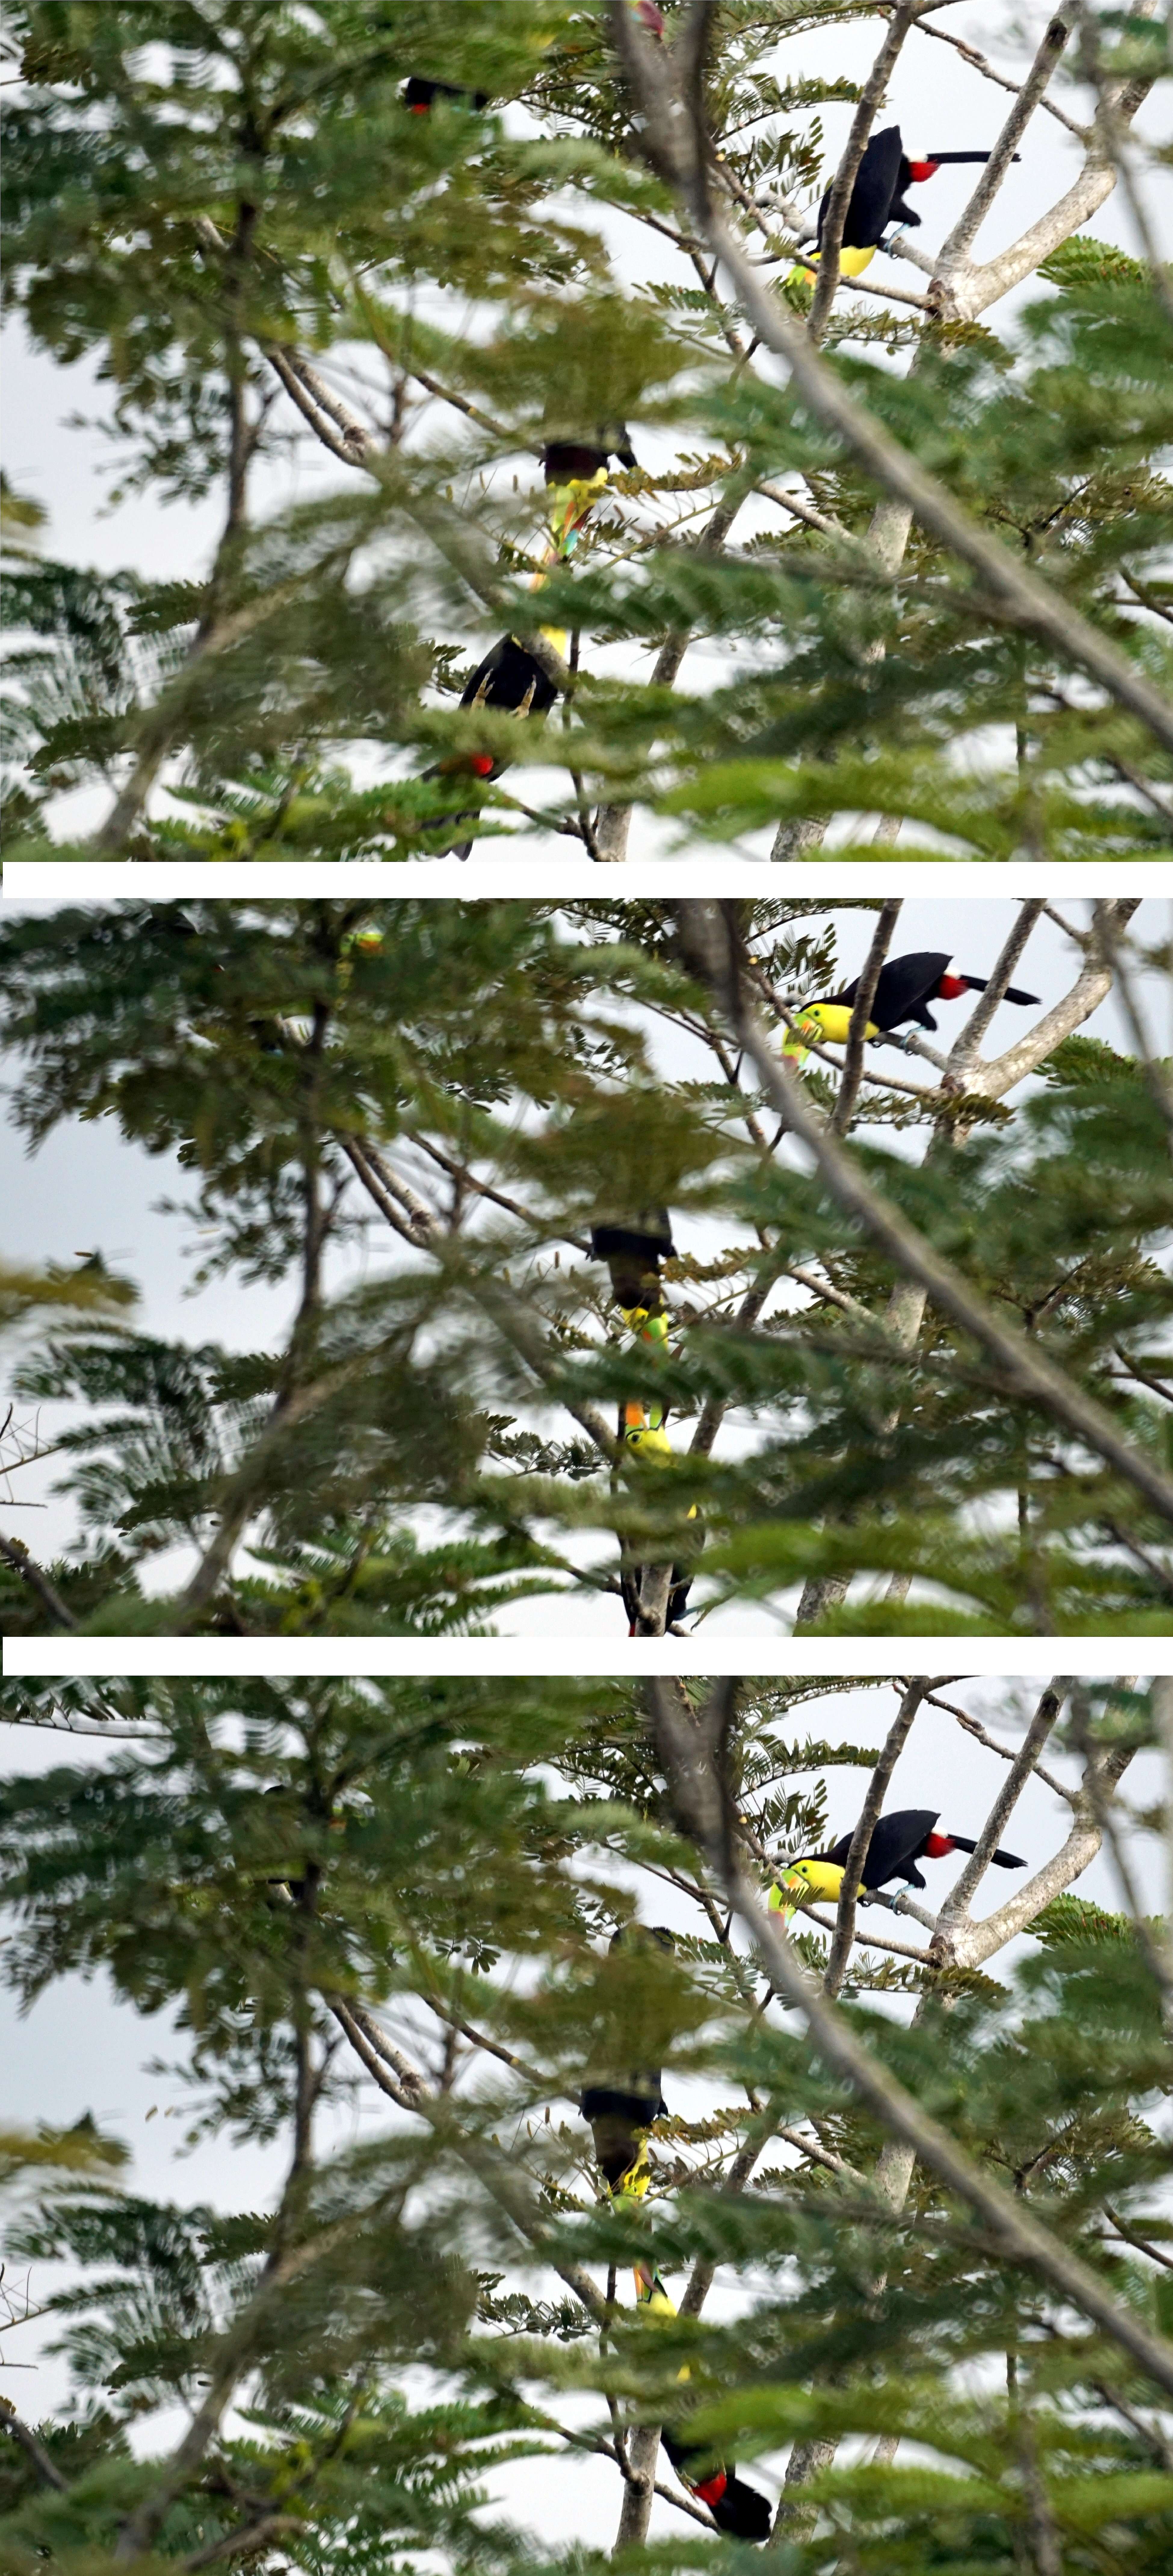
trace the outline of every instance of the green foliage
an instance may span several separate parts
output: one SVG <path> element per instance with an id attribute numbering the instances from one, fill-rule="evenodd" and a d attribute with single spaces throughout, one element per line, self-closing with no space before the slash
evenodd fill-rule
<path id="1" fill-rule="evenodd" d="M 23 1325 L 11 1377 L 17 1405 L 50 1407 L 79 1540 L 50 1576 L 73 1617 L 97 1633 L 191 1625 L 228 1633 L 483 1635 L 522 1594 L 556 1591 L 619 1618 L 617 1559 L 700 1559 L 693 1609 L 727 1599 L 789 1601 L 808 1578 L 861 1576 L 866 1584 L 831 1618 L 867 1629 L 1164 1633 L 1170 1627 L 1165 1523 L 1122 1478 L 1002 1384 L 966 1337 L 935 1307 L 897 1370 L 882 1331 L 894 1275 L 768 1129 L 710 1008 L 682 967 L 671 906 L 214 901 L 190 906 L 71 907 L 13 919 L 0 933 L 9 1043 L 20 1052 L 12 1111 L 34 1145 L 67 1117 L 109 1118 L 139 1151 L 179 1156 L 204 1277 L 286 1284 L 297 1313 L 285 1345 L 270 1351 L 160 1338 L 141 1328 L 98 1250 L 68 1277 L 0 1283 L 0 1312 Z M 1167 1233 L 1173 1210 L 1164 1120 L 1138 1064 L 1076 1030 L 1010 1101 L 938 1089 L 932 1063 L 871 1050 L 854 1136 L 866 1172 L 986 1301 L 1014 1319 L 1155 1461 L 1169 1463 Z M 670 1264 L 671 1354 L 654 1365 L 632 1352 L 601 1268 L 583 1257 L 596 1210 L 616 1201 L 705 1220 L 712 1250 Z M 774 899 L 745 908 L 742 927 L 767 986 L 795 1004 L 836 989 L 835 911 Z M 618 1405 L 638 1390 L 670 1401 L 674 1458 L 655 1470 L 609 1448 Z M 10 1563 L 0 1589 L 0 1621 L 11 1634 L 44 1631 L 54 1613 Z M 217 1574 L 197 1601 L 183 1597 L 187 1574 L 222 1550 Z M 695 1426 L 715 1418 L 710 1453 L 686 1455 Z M 825 1101 L 828 1075 L 813 1057 L 806 1078 Z M 657 1059 L 652 1032 L 668 1026 L 673 1055 Z M 812 1262 L 832 1301 L 811 1299 Z"/>
<path id="2" fill-rule="evenodd" d="M 865 543 L 877 492 L 750 350 L 748 333 L 637 147 L 601 0 L 324 0 L 311 12 L 260 0 L 157 0 L 146 47 L 139 7 L 25 0 L 8 13 L 7 304 L 53 364 L 96 367 L 116 485 L 178 506 L 220 496 L 223 531 L 211 562 L 178 584 L 29 556 L 30 504 L 10 499 L 9 848 L 49 856 L 64 788 L 125 789 L 113 841 L 146 859 L 401 859 L 493 833 L 581 848 L 591 808 L 634 802 L 725 838 L 795 820 L 836 823 L 867 854 L 877 812 L 903 825 L 910 854 L 1115 861 L 1166 849 L 1171 761 L 1138 721 L 1089 689 L 1075 653 L 1022 636 L 921 530 L 892 576 Z M 1005 330 L 908 305 L 909 275 L 880 258 L 861 293 L 844 281 L 830 322 L 828 360 L 863 404 L 993 533 L 1160 684 L 1167 682 L 1169 319 L 1139 263 L 1080 233 L 1044 261 L 1045 296 Z M 721 0 L 704 81 L 705 111 L 730 209 L 792 309 L 810 304 L 790 270 L 831 164 L 819 110 L 859 99 L 863 79 L 812 72 L 804 39 L 867 22 L 856 0 Z M 543 618 L 581 640 L 574 694 L 544 726 L 451 703 L 488 644 Z M 547 545 L 536 459 L 551 432 L 582 438 L 625 419 L 639 466 L 617 474 L 537 603 L 530 585 Z M 1112 39 L 1123 76 L 1149 82 L 1168 69 L 1160 28 L 1128 19 Z M 440 74 L 490 100 L 409 113 L 402 85 Z M 705 650 L 682 696 L 641 658 L 671 637 Z M 499 784 L 474 786 L 463 763 L 478 751 L 509 764 Z M 764 494 L 780 477 L 823 526 L 804 524 Z M 697 543 L 721 508 L 724 543 Z"/>
<path id="3" fill-rule="evenodd" d="M 180 1679 L 5 1683 L 2 1714 L 18 1724 L 119 1726 L 118 1742 L 63 1743 L 57 1768 L 21 1775 L 18 1744 L 0 1787 L 1 1974 L 22 2002 L 81 1970 L 173 2050 L 191 2141 L 249 2150 L 252 2202 L 187 2200 L 156 2199 L 86 2122 L 7 2168 L 3 2255 L 32 2285 L 76 2392 L 26 2446 L 0 2442 L 0 2558 L 20 2576 L 44 2559 L 101 2576 L 126 2561 L 128 2516 L 145 2514 L 156 2564 L 189 2563 L 201 2550 L 358 2576 L 437 2564 L 515 2576 L 591 2564 L 620 2507 L 613 2432 L 661 2420 L 773 2491 L 790 2440 L 827 2445 L 775 2546 L 791 2576 L 830 2576 L 846 2557 L 866 2576 L 1026 2566 L 1045 2529 L 1053 2567 L 1159 2576 L 1173 2529 L 1160 2388 L 1035 2267 L 1018 2266 L 924 2166 L 893 2200 L 870 2187 L 884 2134 L 814 2056 L 798 2018 L 765 1995 L 671 1818 L 637 1686 L 621 1680 Z M 1026 1928 L 1016 1975 L 925 1975 L 864 1934 L 847 2007 L 857 2038 L 1130 2314 L 1161 2331 L 1169 2173 L 1167 2033 L 1143 1949 L 1119 1918 L 1067 1892 Z M 869 1689 L 877 1739 L 893 1708 L 891 1685 L 845 1677 L 743 1684 L 728 1775 L 754 1871 L 779 1834 L 795 1853 L 824 1825 L 824 1772 L 874 1755 L 832 1738 L 835 1694 Z M 577 2095 L 594 2051 L 660 2050 L 669 2113 L 651 2132 L 652 2189 L 640 2208 L 601 2199 Z M 589 2519 L 576 2546 L 552 2548 L 534 2533 L 523 2462 L 575 2446 L 591 2472 Z M 651 2253 L 677 2299 L 694 2266 L 718 2276 L 720 2307 L 654 2323 L 632 2307 L 625 2266 Z M 692 2566 L 720 2544 L 677 2515 L 633 2567 Z M 670 1908 L 677 1946 L 606 1944 L 616 1922 L 661 1920 Z M 1157 1714 L 1142 1688 L 1128 1712 L 1137 1744 L 1156 1742 Z M 802 1955 L 821 1974 L 827 1937 L 810 1928 Z M 488 2499 L 507 2464 L 514 2519 Z M 355 2053 L 354 2030 L 376 2034 L 387 2054 Z M 258 2152 L 275 2186 L 255 2200 Z"/>

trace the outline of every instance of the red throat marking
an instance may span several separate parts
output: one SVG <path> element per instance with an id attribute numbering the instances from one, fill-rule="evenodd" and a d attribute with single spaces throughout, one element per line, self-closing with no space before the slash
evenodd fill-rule
<path id="1" fill-rule="evenodd" d="M 425 115 L 429 113 L 429 105 L 425 102 L 417 102 L 410 107 L 409 112 L 414 115 Z"/>
<path id="2" fill-rule="evenodd" d="M 937 989 L 937 997 L 946 1000 L 958 999 L 966 992 L 967 988 L 964 978 L 946 972 L 940 979 Z"/>
<path id="3" fill-rule="evenodd" d="M 936 174 L 941 165 L 933 159 L 909 162 L 911 182 L 923 183 Z"/>
<path id="4" fill-rule="evenodd" d="M 924 1849 L 925 1856 L 932 1858 L 943 1857 L 956 1848 L 952 1838 L 934 1831 L 927 1837 Z"/>
<path id="5" fill-rule="evenodd" d="M 491 755 L 471 755 L 469 764 L 470 768 L 475 775 L 481 778 L 486 778 L 491 774 L 494 764 Z"/>

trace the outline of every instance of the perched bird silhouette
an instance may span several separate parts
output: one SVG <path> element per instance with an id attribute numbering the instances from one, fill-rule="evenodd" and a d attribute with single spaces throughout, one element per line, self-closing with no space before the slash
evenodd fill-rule
<path id="1" fill-rule="evenodd" d="M 973 1853 L 976 1840 L 951 1832 L 936 1832 L 939 1811 L 912 1809 L 881 1815 L 873 1830 L 861 1873 L 860 1887 L 879 1902 L 887 1902 L 879 1893 L 891 1879 L 902 1879 L 908 1887 L 922 1889 L 928 1884 L 916 1864 L 922 1859 L 940 1860 L 955 1850 Z M 800 1904 L 814 1898 L 837 1903 L 854 1833 L 854 1827 L 823 1854 L 799 1858 L 780 1873 L 768 1896 L 769 1910 L 781 1911 L 787 1922 Z M 1025 1868 L 1025 1860 L 999 1847 L 990 1855 L 993 1864 L 1005 1869 Z"/>
<path id="2" fill-rule="evenodd" d="M 881 969 L 865 1034 L 870 1042 L 910 1021 L 934 1033 L 938 1024 L 928 1007 L 930 1001 L 960 999 L 968 990 L 985 991 L 988 979 L 966 974 L 949 973 L 949 952 L 914 952 L 886 962 Z M 788 1031 L 782 1050 L 783 1056 L 799 1065 L 807 1058 L 801 1030 L 837 1044 L 846 1042 L 860 981 L 858 977 L 830 1000 L 806 1006 L 798 1016 L 799 1027 Z M 1002 999 L 1018 1007 L 1036 1006 L 1041 998 L 1011 985 Z"/>
<path id="3" fill-rule="evenodd" d="M 490 648 L 462 691 L 460 705 L 464 708 L 481 708 L 541 722 L 559 694 L 554 684 L 517 637 L 506 635 Z M 424 773 L 427 778 L 469 776 L 490 783 L 502 774 L 508 762 L 489 754 L 473 752 L 451 754 Z M 568 639 L 565 634 L 543 629 L 557 650 L 565 653 Z M 449 817 L 453 827 L 473 819 L 480 808 L 470 808 Z M 456 857 L 467 860 L 472 846 L 472 838 L 450 846 Z"/>
<path id="4" fill-rule="evenodd" d="M 924 184 L 946 164 L 985 163 L 992 157 L 985 151 L 934 152 L 920 160 L 911 160 L 905 153 L 900 126 L 891 126 L 869 137 L 853 186 L 844 223 L 840 261 L 841 272 L 849 277 L 863 273 L 889 224 L 919 228 L 922 219 L 905 201 L 904 192 L 912 184 Z M 792 280 L 808 276 L 819 258 L 833 183 L 825 190 L 819 208 L 816 245 L 791 273 Z"/>
<path id="5" fill-rule="evenodd" d="M 647 2150 L 648 2132 L 655 2119 L 665 2115 L 659 2067 L 640 2065 L 599 2067 L 585 2085 L 579 2102 L 582 2115 L 590 2122 L 597 2161 L 609 2196 L 616 2203 L 641 2204 L 651 2181 Z M 767 2499 L 737 2476 L 733 2463 L 711 2464 L 704 2446 L 688 2442 L 681 2427 L 661 2427 L 661 2441 L 684 2487 L 708 2507 L 719 2529 L 738 2539 L 762 2543 L 769 2535 L 772 2513 Z M 652 2259 L 640 2258 L 633 2267 L 637 2305 L 651 2317 L 674 2318 L 677 2313 Z M 669 1956 L 675 1949 L 674 1935 L 665 1927 L 633 1925 L 617 1931 L 610 1944 L 611 1952 L 656 1944 Z M 689 2377 L 687 2366 L 678 2375 L 682 2382 Z"/>
<path id="6" fill-rule="evenodd" d="M 427 114 L 437 99 L 444 99 L 479 112 L 489 105 L 489 94 L 479 91 L 474 91 L 443 81 L 411 76 L 407 81 L 402 92 L 403 102 L 412 114 Z"/>

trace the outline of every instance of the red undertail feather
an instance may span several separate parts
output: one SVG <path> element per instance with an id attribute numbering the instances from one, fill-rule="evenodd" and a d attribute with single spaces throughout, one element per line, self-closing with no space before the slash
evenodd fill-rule
<path id="1" fill-rule="evenodd" d="M 727 2474 L 723 2471 L 718 2471 L 709 2479 L 693 2488 L 693 2494 L 711 2508 L 720 2501 L 725 2492 L 727 2484 Z"/>

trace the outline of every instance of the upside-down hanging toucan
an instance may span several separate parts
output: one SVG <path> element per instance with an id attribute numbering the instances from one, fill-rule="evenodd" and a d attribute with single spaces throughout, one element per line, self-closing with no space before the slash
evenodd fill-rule
<path id="1" fill-rule="evenodd" d="M 411 76 L 407 81 L 402 92 L 403 102 L 412 114 L 427 114 L 437 99 L 445 99 L 478 112 L 483 111 L 489 104 L 489 94 L 471 90 L 444 81 Z"/>
<path id="2" fill-rule="evenodd" d="M 949 952 L 914 952 L 888 961 L 881 969 L 865 1035 L 871 1041 L 909 1020 L 934 1033 L 938 1025 L 927 1005 L 933 1000 L 958 1000 L 967 990 L 984 991 L 989 979 L 949 973 Z M 782 1052 L 789 1059 L 801 1064 L 807 1052 L 802 1043 L 801 1025 L 808 1022 L 819 1037 L 838 1044 L 846 1042 L 860 980 L 857 976 L 843 991 L 824 1003 L 809 1004 L 799 1015 L 799 1029 L 789 1031 Z M 1040 998 L 1011 985 L 1002 999 L 1019 1007 L 1035 1006 Z"/>
<path id="3" fill-rule="evenodd" d="M 659 2068 L 640 2066 L 598 2068 L 599 2081 L 587 2081 L 580 2097 L 580 2110 L 591 2126 L 596 2158 L 611 2200 L 639 2205 L 647 2191 L 650 2179 L 646 2137 L 654 2120 L 665 2115 Z M 661 2426 L 661 2441 L 683 2485 L 708 2506 L 719 2529 L 736 2538 L 757 2543 L 768 2538 L 772 2515 L 766 2498 L 737 2477 L 733 2463 L 721 2464 L 704 2474 L 705 2451 L 701 2445 L 688 2443 L 679 2429 Z M 634 2266 L 637 2304 L 651 2316 L 675 2317 L 677 2312 L 652 2261 L 643 2257 Z M 614 1933 L 610 1951 L 655 1943 L 669 1955 L 675 1950 L 675 1937 L 666 1927 L 632 1924 Z M 687 2365 L 679 2378 L 688 2379 Z"/>
<path id="4" fill-rule="evenodd" d="M 900 126 L 892 126 L 869 137 L 853 186 L 844 223 L 840 261 L 841 273 L 852 277 L 866 269 L 890 222 L 919 229 L 921 217 L 904 200 L 904 191 L 912 184 L 925 184 L 945 164 L 986 163 L 992 156 L 984 151 L 936 152 L 914 162 L 905 154 Z M 815 249 L 803 257 L 802 265 L 790 273 L 794 278 L 810 272 L 819 257 L 833 183 L 823 193 L 819 210 Z"/>
<path id="5" fill-rule="evenodd" d="M 612 2197 L 642 2198 L 648 2186 L 647 2133 L 654 2121 L 667 2113 L 661 2090 L 661 2068 L 644 2065 L 617 2067 L 605 2064 L 589 2070 L 580 2098 L 580 2113 L 591 2125 L 596 2158 Z M 634 1923 L 618 1929 L 611 1937 L 609 1952 L 639 1950 L 653 1944 L 669 1956 L 675 1951 L 675 1935 L 666 1927 Z"/>
<path id="6" fill-rule="evenodd" d="M 916 1865 L 920 1859 L 941 1859 L 956 1850 L 973 1853 L 976 1840 L 953 1833 L 937 1833 L 938 1810 L 896 1810 L 876 1820 L 859 1880 L 862 1889 L 874 1893 L 894 1878 L 903 1879 L 907 1886 L 923 1889 L 927 1883 Z M 804 1901 L 803 1892 L 837 1904 L 854 1833 L 854 1827 L 823 1854 L 798 1859 L 784 1870 L 770 1892 L 769 1909 L 792 1915 L 796 1902 Z M 1026 1867 L 1024 1859 L 1000 1848 L 990 1855 L 993 1864 L 1006 1869 Z"/>
<path id="7" fill-rule="evenodd" d="M 490 649 L 470 678 L 461 694 L 460 707 L 477 707 L 541 721 L 558 695 L 556 687 L 526 648 L 515 636 L 505 635 Z M 451 754 L 424 773 L 427 778 L 465 775 L 490 783 L 501 775 L 508 762 L 487 753 Z M 467 859 L 472 846 L 471 839 L 451 846 L 457 858 Z M 568 637 L 550 630 L 549 639 L 559 651 L 565 652 Z M 450 818 L 454 826 L 471 819 L 479 809 L 461 811 Z"/>
<path id="8" fill-rule="evenodd" d="M 660 1261 L 674 1256 L 669 1212 L 662 1208 L 645 1208 L 620 1216 L 603 1215 L 593 1223 L 590 1238 L 591 1258 L 607 1261 L 613 1293 L 634 1338 L 659 1356 L 667 1353 L 668 1325 L 660 1278 Z M 665 1429 L 669 1407 L 657 1398 L 646 1404 L 638 1397 L 624 1401 L 619 1432 L 626 1446 L 651 1461 L 666 1462 L 673 1454 Z M 644 1566 L 623 1566 L 620 1571 L 620 1589 L 632 1636 L 638 1633 Z M 683 1567 L 673 1565 L 665 1625 L 671 1629 L 684 1617 L 692 1579 Z M 688 1517 L 697 1518 L 695 1505 Z"/>

